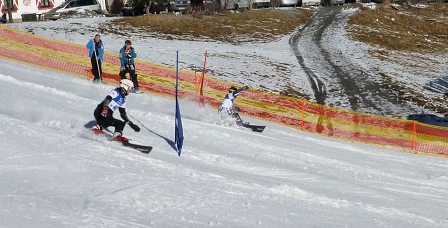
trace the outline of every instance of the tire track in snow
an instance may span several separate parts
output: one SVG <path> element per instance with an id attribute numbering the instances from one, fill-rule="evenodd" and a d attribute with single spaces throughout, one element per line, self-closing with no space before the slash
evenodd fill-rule
<path id="1" fill-rule="evenodd" d="M 313 21 L 317 14 L 315 14 L 305 25 L 305 26 L 300 29 L 290 38 L 289 43 L 299 63 L 305 72 L 307 76 L 312 89 L 313 89 L 315 98 L 317 103 L 321 104 L 325 104 L 326 92 L 325 84 L 314 73 L 313 69 L 308 67 L 305 63 L 304 58 L 298 48 L 298 41 L 302 38 L 304 31 L 308 29 Z"/>
<path id="2" fill-rule="evenodd" d="M 408 104 L 405 98 L 389 87 L 377 73 L 373 73 L 354 57 L 354 53 L 358 51 L 355 43 L 350 45 L 351 41 L 340 35 L 345 33 L 344 29 L 348 19 L 354 11 L 343 10 L 343 6 L 330 6 L 320 8 L 309 21 L 290 38 L 289 43 L 300 65 L 306 73 L 314 93 L 317 103 L 332 106 L 350 109 L 356 111 L 394 117 L 400 116 L 403 117 L 410 113 L 415 113 L 415 108 Z M 350 47 L 345 47 L 348 43 Z"/>

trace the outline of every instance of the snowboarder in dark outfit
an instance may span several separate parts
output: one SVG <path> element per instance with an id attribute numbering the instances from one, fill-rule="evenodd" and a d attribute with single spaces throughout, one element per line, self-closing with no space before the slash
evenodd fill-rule
<path id="1" fill-rule="evenodd" d="M 119 76 L 120 74 L 121 79 L 126 79 L 126 74 L 129 73 L 131 79 L 134 84 L 136 93 L 139 93 L 139 88 L 134 60 L 137 56 L 136 52 L 132 46 L 132 42 L 130 40 L 126 40 L 124 45 L 120 50 L 120 61 L 121 65 L 120 70 Z"/>
<path id="2" fill-rule="evenodd" d="M 100 38 L 100 34 L 96 34 L 94 38 L 94 39 L 89 40 L 89 41 L 86 45 L 86 46 L 89 50 L 89 56 L 91 60 L 92 72 L 92 73 L 94 77 L 93 82 L 101 82 L 102 80 L 102 76 L 101 78 L 102 73 L 102 69 L 101 64 L 103 62 L 103 58 L 104 48 L 103 43 Z"/>
<path id="3" fill-rule="evenodd" d="M 244 122 L 241 118 L 238 113 L 239 112 L 239 108 L 233 108 L 234 100 L 240 92 L 241 92 L 250 88 L 247 86 L 241 87 L 243 88 L 237 89 L 238 88 L 232 86 L 229 90 L 227 95 L 226 95 L 219 108 L 218 111 L 221 114 L 227 114 L 236 119 L 236 124 L 240 126 L 247 125 L 250 123 L 248 122 Z"/>
<path id="4" fill-rule="evenodd" d="M 139 132 L 140 128 L 136 125 L 131 122 L 128 117 L 126 113 L 125 107 L 126 103 L 126 96 L 133 90 L 134 86 L 131 80 L 126 79 L 122 79 L 119 86 L 111 91 L 100 104 L 99 103 L 94 112 L 94 116 L 98 124 L 92 127 L 92 130 L 98 133 L 102 132 L 103 128 L 106 128 L 110 126 L 114 126 L 115 130 L 113 136 L 116 139 L 120 141 L 127 141 L 127 138 L 122 137 L 122 133 L 126 123 L 131 127 L 134 131 Z M 119 110 L 121 117 L 124 121 L 118 120 L 113 117 L 113 112 L 117 110 Z"/>

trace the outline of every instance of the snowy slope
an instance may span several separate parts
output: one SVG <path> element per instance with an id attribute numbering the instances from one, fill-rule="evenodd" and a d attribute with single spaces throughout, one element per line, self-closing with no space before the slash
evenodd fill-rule
<path id="1" fill-rule="evenodd" d="M 60 227 L 320 227 L 447 227 L 448 184 L 446 171 L 448 167 L 446 158 L 425 156 L 361 145 L 325 138 L 269 123 L 263 134 L 253 133 L 219 121 L 215 115 L 216 111 L 207 109 L 202 111 L 194 104 L 185 100 L 181 101 L 185 137 L 183 154 L 179 157 L 172 147 L 174 128 L 174 100 L 157 97 L 150 94 L 130 95 L 127 109 L 132 118 L 143 130 L 137 134 L 127 127 L 124 134 L 139 143 L 154 145 L 154 150 L 147 155 L 95 136 L 85 129 L 85 124 L 91 124 L 93 110 L 113 86 L 93 84 L 85 79 L 2 60 L 0 108 L 0 228 L 27 227 L 45 228 Z M 258 120 L 249 120 L 253 123 L 263 123 Z"/>

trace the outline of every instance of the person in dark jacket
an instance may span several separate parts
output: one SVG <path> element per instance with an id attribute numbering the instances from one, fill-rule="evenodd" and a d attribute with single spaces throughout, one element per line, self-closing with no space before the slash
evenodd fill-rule
<path id="1" fill-rule="evenodd" d="M 87 49 L 89 49 L 89 56 L 91 60 L 92 72 L 94 76 L 93 82 L 101 82 L 102 80 L 102 67 L 101 67 L 103 60 L 104 46 L 99 34 L 96 34 L 94 38 L 94 39 L 89 40 L 89 41 L 86 45 Z"/>
<path id="2" fill-rule="evenodd" d="M 120 74 L 121 79 L 126 79 L 126 74 L 129 73 L 130 75 L 131 80 L 134 84 L 134 92 L 138 93 L 139 91 L 139 83 L 138 85 L 136 70 L 134 60 L 137 56 L 136 52 L 132 46 L 132 42 L 130 40 L 126 40 L 124 45 L 120 50 L 120 54 L 119 52 L 121 66 L 119 76 Z"/>
<path id="3" fill-rule="evenodd" d="M 121 135 L 123 135 L 123 130 L 126 124 L 127 123 L 134 131 L 138 132 L 140 131 L 140 127 L 130 121 L 127 115 L 125 107 L 126 107 L 126 98 L 133 89 L 134 85 L 130 80 L 126 79 L 122 79 L 118 87 L 109 92 L 109 93 L 101 103 L 97 105 L 96 109 L 94 111 L 94 116 L 98 124 L 92 127 L 92 130 L 97 133 L 103 133 L 103 129 L 111 126 L 115 127 L 115 130 L 113 136 L 116 139 L 120 141 L 127 141 L 127 139 Z M 118 110 L 123 121 L 113 118 L 113 112 Z"/>
<path id="4" fill-rule="evenodd" d="M 7 21 L 7 18 L 6 13 L 3 13 L 0 19 L 0 23 L 5 23 L 6 25 Z"/>

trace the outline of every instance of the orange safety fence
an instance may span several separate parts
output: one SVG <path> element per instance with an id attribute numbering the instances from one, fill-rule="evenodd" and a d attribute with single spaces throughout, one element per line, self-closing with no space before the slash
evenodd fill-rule
<path id="1" fill-rule="evenodd" d="M 336 108 L 329 107 L 298 99 L 251 89 L 239 96 L 237 102 L 243 113 L 249 116 L 281 124 L 305 131 L 357 142 L 402 149 L 413 152 L 448 155 L 448 128 L 424 124 L 413 121 L 372 115 Z M 1 41 L 0 56 L 33 65 L 63 72 L 68 72 L 91 79 L 90 61 L 88 57 L 88 51 L 85 46 L 41 37 L 2 26 L 0 30 Z M 137 60 L 136 63 L 140 89 L 163 96 L 174 96 L 176 71 L 172 68 Z M 225 81 L 205 76 L 204 87 L 204 103 L 215 108 L 219 106 L 229 87 L 234 84 Z M 181 97 L 190 97 L 195 101 L 199 101 L 198 90 L 199 77 L 194 72 L 179 70 L 179 93 Z M 120 68 L 118 55 L 113 53 L 105 52 L 103 66 L 103 80 L 117 85 L 120 78 L 118 74 Z M 117 51 L 122 47 L 117 47 Z"/>

